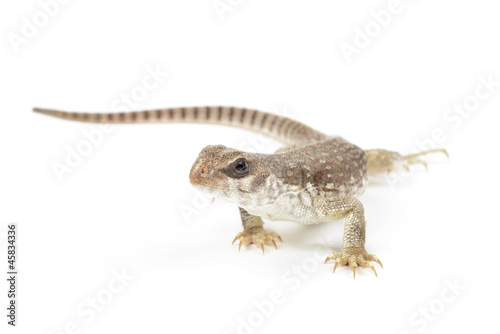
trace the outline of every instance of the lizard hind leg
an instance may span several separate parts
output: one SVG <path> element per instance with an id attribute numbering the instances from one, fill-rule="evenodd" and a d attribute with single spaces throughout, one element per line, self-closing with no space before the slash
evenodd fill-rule
<path id="1" fill-rule="evenodd" d="M 375 149 L 371 150 L 366 150 L 365 153 L 367 157 L 367 168 L 368 174 L 374 174 L 386 171 L 388 172 L 402 165 L 408 172 L 411 165 L 422 164 L 427 171 L 428 168 L 427 164 L 421 157 L 431 153 L 435 153 L 440 152 L 450 157 L 445 149 L 433 149 L 412 154 L 404 155 L 395 152 L 379 149 Z"/>

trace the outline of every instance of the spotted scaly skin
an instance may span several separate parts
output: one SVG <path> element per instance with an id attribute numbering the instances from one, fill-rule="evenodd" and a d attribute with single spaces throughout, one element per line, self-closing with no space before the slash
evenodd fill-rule
<path id="1" fill-rule="evenodd" d="M 440 149 L 417 153 L 404 156 L 398 153 L 380 149 L 364 150 L 338 136 L 328 136 L 294 120 L 280 116 L 245 108 L 215 106 L 211 107 L 173 108 L 122 113 L 84 113 L 35 108 L 36 112 L 68 120 L 101 123 L 206 123 L 240 127 L 268 135 L 288 145 L 273 154 L 248 153 L 220 145 L 204 147 L 193 165 L 189 176 L 192 184 L 213 196 L 233 203 L 239 207 L 244 232 L 238 233 L 232 243 L 239 241 L 239 246 L 254 244 L 263 250 L 266 243 L 276 246 L 276 240 L 283 241 L 276 232 L 264 230 L 262 219 L 292 221 L 304 224 L 312 224 L 345 219 L 343 242 L 341 252 L 332 252 L 324 262 L 335 261 L 333 272 L 340 266 L 349 266 L 355 277 L 358 266 L 369 268 L 377 274 L 372 262 L 382 265 L 379 259 L 365 250 L 365 220 L 363 206 L 357 198 L 365 190 L 368 175 L 392 170 L 399 167 L 409 168 L 411 164 L 423 164 L 427 169 L 427 164 L 421 158 L 424 154 L 447 151 Z"/>

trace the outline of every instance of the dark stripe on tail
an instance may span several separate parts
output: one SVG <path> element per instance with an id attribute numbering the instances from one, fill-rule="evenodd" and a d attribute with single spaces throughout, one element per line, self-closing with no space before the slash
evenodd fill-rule
<path id="1" fill-rule="evenodd" d="M 34 111 L 51 116 L 68 120 L 98 123 L 155 123 L 172 122 L 209 123 L 225 125 L 231 125 L 244 128 L 265 134 L 292 145 L 301 145 L 326 138 L 325 135 L 299 122 L 288 118 L 251 109 L 231 107 L 225 109 L 221 106 L 212 107 L 177 108 L 172 108 L 129 112 L 111 113 L 90 113 L 64 112 L 56 110 L 35 108 Z M 201 115 L 204 111 L 205 115 Z"/>

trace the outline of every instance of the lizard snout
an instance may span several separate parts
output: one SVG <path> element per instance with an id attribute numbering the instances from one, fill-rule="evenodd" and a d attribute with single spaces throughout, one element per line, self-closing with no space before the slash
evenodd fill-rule
<path id="1" fill-rule="evenodd" d="M 204 184 L 203 179 L 208 175 L 209 169 L 206 165 L 200 162 L 196 161 L 191 170 L 190 175 L 190 182 L 193 184 Z"/>

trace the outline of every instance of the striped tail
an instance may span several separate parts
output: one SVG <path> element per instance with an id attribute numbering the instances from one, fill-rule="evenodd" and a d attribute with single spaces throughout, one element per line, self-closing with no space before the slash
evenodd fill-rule
<path id="1" fill-rule="evenodd" d="M 224 125 L 243 128 L 264 134 L 290 145 L 303 145 L 308 143 L 326 138 L 327 136 L 297 121 L 284 117 L 260 111 L 242 108 L 214 106 L 209 107 L 171 108 L 133 112 L 111 113 L 92 113 L 66 112 L 55 110 L 36 108 L 32 109 L 36 112 L 67 120 L 96 123 L 113 123 L 117 124 L 136 123 L 207 123 Z"/>

